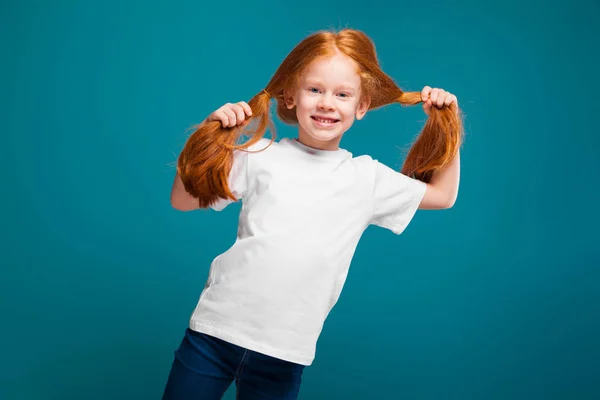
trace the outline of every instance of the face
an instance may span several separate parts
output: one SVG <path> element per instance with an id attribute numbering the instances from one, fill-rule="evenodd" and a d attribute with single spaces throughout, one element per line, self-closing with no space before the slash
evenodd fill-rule
<path id="1" fill-rule="evenodd" d="M 335 150 L 339 148 L 339 144 L 343 134 L 350 128 L 355 119 L 361 119 L 366 114 L 369 104 L 368 98 L 359 103 L 361 86 L 360 77 L 357 73 L 357 65 L 351 58 L 339 53 L 334 56 L 316 60 L 309 65 L 301 76 L 298 89 L 295 93 L 286 98 L 286 104 L 289 109 L 295 108 L 299 124 L 299 141 L 310 147 L 327 150 Z"/>

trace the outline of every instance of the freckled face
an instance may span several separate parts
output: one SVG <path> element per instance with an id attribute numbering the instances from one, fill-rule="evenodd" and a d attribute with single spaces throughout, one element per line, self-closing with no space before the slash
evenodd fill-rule
<path id="1" fill-rule="evenodd" d="M 316 60 L 309 65 L 300 78 L 299 87 L 295 95 L 285 101 L 289 109 L 295 107 L 299 125 L 299 141 L 311 147 L 332 150 L 337 149 L 342 136 L 352 125 L 355 119 L 362 119 L 368 108 L 368 101 L 364 101 L 359 104 L 361 85 L 360 77 L 357 73 L 357 65 L 351 58 L 339 53 L 331 57 Z"/>

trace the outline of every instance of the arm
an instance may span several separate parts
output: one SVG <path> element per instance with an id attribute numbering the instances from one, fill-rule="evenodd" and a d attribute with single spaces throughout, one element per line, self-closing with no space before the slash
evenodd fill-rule
<path id="1" fill-rule="evenodd" d="M 186 191 L 180 176 L 177 171 L 174 181 L 170 198 L 171 203 L 172 207 L 178 210 L 183 211 L 190 211 L 199 208 L 198 199 L 195 198 L 188 193 Z"/>
<path id="2" fill-rule="evenodd" d="M 433 174 L 430 183 L 427 183 L 426 191 L 423 199 L 418 209 L 447 209 L 453 207 L 456 201 L 458 193 L 460 173 L 460 152 L 458 152 L 451 162 Z"/>

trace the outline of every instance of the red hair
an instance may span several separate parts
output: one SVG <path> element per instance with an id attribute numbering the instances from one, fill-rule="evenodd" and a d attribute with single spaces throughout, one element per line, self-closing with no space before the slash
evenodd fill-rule
<path id="1" fill-rule="evenodd" d="M 222 197 L 238 201 L 228 188 L 228 178 L 233 162 L 233 149 L 246 149 L 264 137 L 268 127 L 271 131 L 273 143 L 277 135 L 269 113 L 270 98 L 277 100 L 277 115 L 286 124 L 297 124 L 296 110 L 286 108 L 284 93 L 296 92 L 302 73 L 310 63 L 317 59 L 341 53 L 354 60 L 358 68 L 357 72 L 361 78 L 361 100 L 366 96 L 370 97 L 369 111 L 395 102 L 405 106 L 420 104 L 422 100 L 420 92 L 403 92 L 390 77 L 381 70 L 374 45 L 370 38 L 361 31 L 343 28 L 340 32 L 320 31 L 305 38 L 290 52 L 276 71 L 264 90 L 255 95 L 248 103 L 252 111 L 249 125 L 224 128 L 219 120 L 200 124 L 188 139 L 179 157 L 177 169 L 187 192 L 199 200 L 199 208 L 206 208 Z M 402 173 L 428 183 L 434 171 L 443 167 L 453 159 L 460 147 L 464 135 L 460 109 L 454 104 L 441 110 L 432 105 L 430 115 L 421 132 L 411 147 L 401 170 Z M 241 136 L 251 136 L 249 140 L 242 144 L 237 143 Z M 250 131 L 249 126 L 255 127 Z"/>

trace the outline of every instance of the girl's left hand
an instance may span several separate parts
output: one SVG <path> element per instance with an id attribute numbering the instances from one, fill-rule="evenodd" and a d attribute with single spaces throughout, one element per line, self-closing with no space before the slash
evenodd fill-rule
<path id="1" fill-rule="evenodd" d="M 442 109 L 449 106 L 452 102 L 458 107 L 456 96 L 451 93 L 439 88 L 433 88 L 426 86 L 421 90 L 421 95 L 423 103 L 423 108 L 425 113 L 429 116 L 430 114 L 431 107 L 434 106 L 439 109 Z"/>

